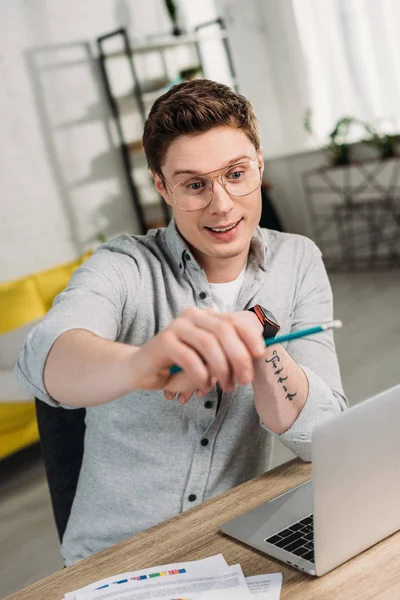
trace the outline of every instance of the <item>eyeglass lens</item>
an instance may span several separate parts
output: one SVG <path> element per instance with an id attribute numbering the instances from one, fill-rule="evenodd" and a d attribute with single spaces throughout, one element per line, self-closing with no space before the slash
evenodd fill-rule
<path id="1" fill-rule="evenodd" d="M 253 161 L 247 161 L 242 163 L 234 165 L 230 167 L 220 175 L 213 178 L 221 181 L 226 191 L 233 197 L 239 197 L 248 195 L 255 191 L 260 185 L 261 177 L 259 165 Z M 195 176 L 179 183 L 173 188 L 175 201 L 183 210 L 196 210 L 206 206 L 211 200 L 213 193 L 213 180 L 206 176 Z"/>

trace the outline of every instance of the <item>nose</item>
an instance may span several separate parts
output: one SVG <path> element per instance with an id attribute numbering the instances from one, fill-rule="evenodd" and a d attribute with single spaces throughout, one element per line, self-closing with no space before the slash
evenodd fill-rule
<path id="1" fill-rule="evenodd" d="M 234 202 L 233 198 L 229 195 L 223 186 L 219 178 L 215 178 L 213 182 L 213 197 L 211 202 L 209 206 L 210 211 L 214 214 L 227 214 L 231 211 L 234 206 Z"/>

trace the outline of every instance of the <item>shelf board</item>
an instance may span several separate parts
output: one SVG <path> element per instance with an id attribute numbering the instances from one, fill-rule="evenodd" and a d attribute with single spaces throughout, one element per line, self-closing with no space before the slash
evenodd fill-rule
<path id="1" fill-rule="evenodd" d="M 138 188 L 139 198 L 140 196 L 140 202 L 143 209 L 149 209 L 163 206 L 162 205 L 162 198 L 157 195 L 153 195 L 150 190 L 145 190 L 142 188 Z"/>
<path id="2" fill-rule="evenodd" d="M 127 147 L 130 152 L 136 152 L 143 151 L 144 149 L 143 143 L 141 139 L 140 140 L 136 140 L 128 142 L 126 144 Z"/>
<path id="3" fill-rule="evenodd" d="M 146 102 L 153 102 L 161 95 L 167 91 L 167 87 L 161 88 L 163 89 L 152 91 L 154 92 L 146 92 L 142 94 L 143 101 Z"/>
<path id="4" fill-rule="evenodd" d="M 165 86 L 160 89 L 149 92 L 144 92 L 141 94 L 142 98 L 145 103 L 152 103 L 163 94 L 169 90 L 168 86 Z M 130 95 L 117 97 L 119 98 L 116 99 L 122 102 L 127 99 L 131 99 L 135 101 L 137 100 L 133 92 Z M 237 79 L 232 79 L 232 88 L 238 85 Z"/>
<path id="5" fill-rule="evenodd" d="M 158 97 L 167 91 L 167 86 L 150 92 L 145 92 L 141 93 L 142 100 L 145 102 L 151 102 L 155 101 Z M 121 104 L 128 101 L 132 101 L 136 103 L 137 101 L 135 94 L 132 92 L 126 95 L 116 97 L 116 100 Z"/>
<path id="6" fill-rule="evenodd" d="M 142 44 L 131 43 L 132 53 L 144 53 L 158 51 L 183 45 L 189 45 L 209 41 L 213 41 L 227 39 L 228 35 L 225 31 L 221 31 L 212 35 L 207 35 L 192 34 L 170 37 L 164 39 L 157 42 L 150 42 Z M 123 50 L 106 53 L 106 58 L 115 58 L 126 56 L 126 54 Z"/>

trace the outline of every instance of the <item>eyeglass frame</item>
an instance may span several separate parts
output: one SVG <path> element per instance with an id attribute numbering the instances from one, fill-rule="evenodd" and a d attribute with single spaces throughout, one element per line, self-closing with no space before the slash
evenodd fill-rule
<path id="1" fill-rule="evenodd" d="M 176 206 L 184 212 L 193 212 L 204 209 L 212 202 L 214 195 L 214 179 L 218 178 L 222 187 L 229 196 L 235 198 L 245 197 L 253 193 L 261 186 L 262 180 L 262 175 L 261 173 L 262 167 L 257 160 L 258 151 L 255 158 L 256 159 L 243 161 L 229 165 L 222 170 L 222 173 L 211 178 L 207 176 L 215 171 L 219 171 L 222 169 L 217 169 L 203 174 L 193 175 L 193 177 L 186 179 L 177 183 L 171 188 L 171 184 L 166 180 L 163 174 L 161 174 L 164 184 L 167 184 L 170 189 L 170 193 Z M 192 209 L 185 209 L 180 206 L 176 200 L 174 192 L 175 188 L 196 176 L 203 177 L 209 181 L 211 185 L 211 190 L 212 192 L 209 201 L 205 205 L 200 208 Z M 247 163 L 247 162 L 252 163 L 259 168 L 260 180 L 258 186 L 253 190 L 245 194 L 237 195 L 232 194 L 226 189 L 224 181 L 222 178 L 226 171 L 236 166 Z"/>

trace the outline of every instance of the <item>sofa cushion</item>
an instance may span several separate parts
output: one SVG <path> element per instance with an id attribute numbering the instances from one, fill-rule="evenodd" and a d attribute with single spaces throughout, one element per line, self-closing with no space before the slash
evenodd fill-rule
<path id="1" fill-rule="evenodd" d="M 35 403 L 32 401 L 28 403 L 14 404 L 0 404 L 0 460 L 6 457 L 24 447 L 37 442 L 39 438 L 38 429 L 35 414 Z"/>
<path id="2" fill-rule="evenodd" d="M 32 277 L 27 277 L 13 282 L 0 284 L 0 333 L 4 333 L 22 326 L 43 316 L 46 311 L 45 305 L 42 299 L 35 281 Z"/>
<path id="3" fill-rule="evenodd" d="M 63 291 L 67 286 L 73 273 L 88 257 L 91 253 L 89 252 L 74 261 L 57 266 L 53 268 L 38 272 L 34 275 L 38 289 L 44 303 L 46 311 L 50 310 L 55 297 Z"/>
<path id="4" fill-rule="evenodd" d="M 44 303 L 46 312 L 51 308 L 54 298 L 66 288 L 71 278 L 73 272 L 79 265 L 78 261 L 50 269 L 45 271 L 39 272 L 34 275 L 38 289 Z"/>

